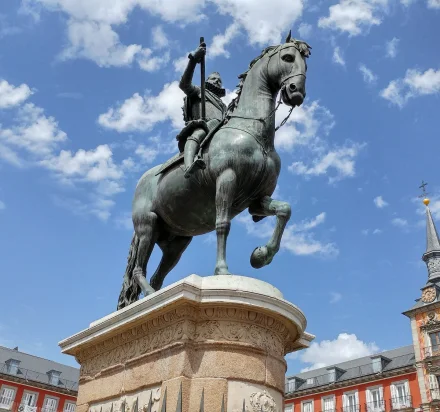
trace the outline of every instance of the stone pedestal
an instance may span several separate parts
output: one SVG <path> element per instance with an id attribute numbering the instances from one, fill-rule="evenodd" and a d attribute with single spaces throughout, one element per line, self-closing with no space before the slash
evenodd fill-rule
<path id="1" fill-rule="evenodd" d="M 305 332 L 306 320 L 302 312 L 294 305 L 284 300 L 280 291 L 269 284 L 252 278 L 237 276 L 218 276 L 202 277 L 192 275 L 125 308 L 90 324 L 88 328 L 60 342 L 63 353 L 74 355 L 81 366 L 77 412 L 142 412 L 148 412 L 151 398 L 153 412 L 162 411 L 166 390 L 166 411 L 175 412 L 179 401 L 183 412 L 195 412 L 199 410 L 203 390 L 205 412 L 220 412 L 224 401 L 224 410 L 230 412 L 242 412 L 244 399 L 248 411 L 282 412 L 286 365 L 284 355 L 308 346 L 314 336 Z"/>

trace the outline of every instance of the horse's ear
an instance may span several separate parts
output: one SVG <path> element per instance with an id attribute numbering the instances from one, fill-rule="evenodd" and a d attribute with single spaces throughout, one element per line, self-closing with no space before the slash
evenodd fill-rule
<path id="1" fill-rule="evenodd" d="M 291 40 L 291 30 L 290 30 L 288 35 L 285 41 L 285 43 L 289 43 Z"/>

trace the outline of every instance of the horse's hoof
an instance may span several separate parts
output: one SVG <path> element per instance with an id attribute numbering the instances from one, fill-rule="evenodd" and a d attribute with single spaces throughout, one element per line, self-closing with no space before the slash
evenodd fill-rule
<path id="1" fill-rule="evenodd" d="M 218 276 L 216 275 L 231 275 L 231 273 L 227 270 L 229 269 L 223 268 L 216 268 L 214 274 L 214 275 Z"/>
<path id="2" fill-rule="evenodd" d="M 266 246 L 263 246 L 255 248 L 251 255 L 250 260 L 251 266 L 256 269 L 262 268 L 262 267 L 266 265 L 271 262 L 268 259 L 268 251 Z"/>

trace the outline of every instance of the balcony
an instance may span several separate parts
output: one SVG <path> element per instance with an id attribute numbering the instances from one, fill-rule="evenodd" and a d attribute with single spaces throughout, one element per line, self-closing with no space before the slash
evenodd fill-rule
<path id="1" fill-rule="evenodd" d="M 357 404 L 352 405 L 346 406 L 341 408 L 341 412 L 360 412 L 361 410 L 361 406 Z"/>
<path id="2" fill-rule="evenodd" d="M 390 403 L 391 411 L 405 410 L 406 409 L 413 408 L 412 403 L 412 397 L 409 395 L 406 396 L 402 396 L 390 399 Z"/>
<path id="3" fill-rule="evenodd" d="M 25 405 L 18 402 L 10 402 L 10 400 L 4 399 L 0 397 L 0 410 L 10 412 L 67 412 L 62 409 L 61 405 L 57 408 L 40 407 Z"/>
<path id="4" fill-rule="evenodd" d="M 78 392 L 78 381 L 72 381 L 61 378 L 51 379 L 50 374 L 37 372 L 19 367 L 12 368 L 8 365 L 4 363 L 0 363 L 0 374 L 4 374 L 17 377 L 26 381 L 30 381 L 37 382 L 57 387 L 58 388 Z M 5 409 L 3 408 L 0 406 L 1 409 Z"/>
<path id="5" fill-rule="evenodd" d="M 432 401 L 436 401 L 440 400 L 440 390 L 438 389 L 432 389 L 430 390 L 431 396 Z"/>
<path id="6" fill-rule="evenodd" d="M 427 358 L 435 356 L 440 356 L 440 345 L 435 345 L 433 346 L 429 346 L 424 348 L 424 357 Z"/>
<path id="7" fill-rule="evenodd" d="M 365 411 L 368 412 L 385 412 L 386 408 L 386 405 L 385 400 L 381 400 L 377 401 L 367 402 L 365 405 Z"/>

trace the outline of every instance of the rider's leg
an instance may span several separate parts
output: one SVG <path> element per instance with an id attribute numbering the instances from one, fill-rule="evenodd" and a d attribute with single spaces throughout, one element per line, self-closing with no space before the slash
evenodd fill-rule
<path id="1" fill-rule="evenodd" d="M 200 158 L 195 159 L 197 153 L 199 149 L 201 142 L 206 135 L 206 132 L 202 129 L 196 129 L 191 136 L 189 136 L 185 144 L 184 153 L 185 175 L 186 178 L 189 178 L 195 169 L 204 169 L 206 166 L 204 161 Z"/>

